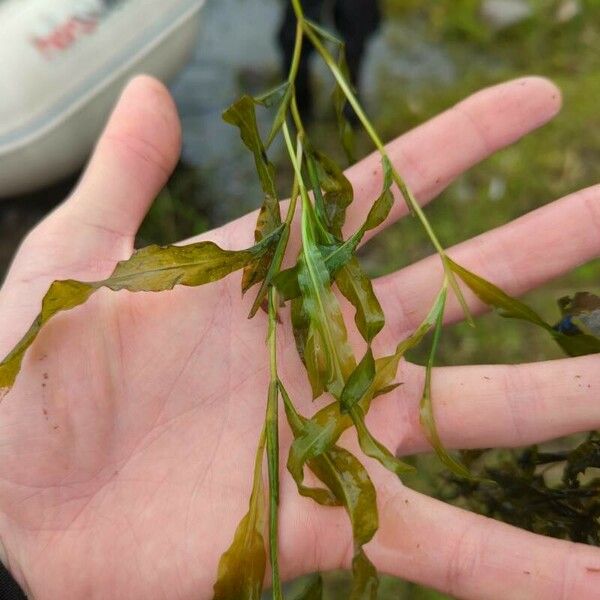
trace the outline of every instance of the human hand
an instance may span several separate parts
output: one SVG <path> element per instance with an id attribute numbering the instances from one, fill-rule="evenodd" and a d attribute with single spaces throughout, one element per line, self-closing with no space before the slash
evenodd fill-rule
<path id="1" fill-rule="evenodd" d="M 246 320 L 251 298 L 241 299 L 239 274 L 210 285 L 155 294 L 100 291 L 85 305 L 56 317 L 46 326 L 26 356 L 17 382 L 0 406 L 0 532 L 3 559 L 32 599 L 101 599 L 210 598 L 219 559 L 247 508 L 255 451 L 264 416 L 268 378 L 264 314 Z M 26 237 L 0 293 L 0 355 L 6 355 L 37 313 L 42 296 L 52 279 L 97 280 L 109 275 L 116 262 L 131 255 L 135 230 L 178 159 L 181 132 L 174 106 L 164 87 L 145 76 L 134 80 L 124 92 L 85 174 L 72 196 Z M 380 530 L 366 550 L 379 570 L 431 586 L 462 598 L 491 600 L 509 598 L 595 598 L 600 584 L 600 550 L 538 536 L 455 508 L 408 490 L 393 476 L 365 458 L 379 494 Z M 600 426 L 600 405 L 593 400 L 600 383 L 597 355 L 530 365 L 440 368 L 435 370 L 433 395 L 439 431 L 447 447 L 518 446 Z M 389 154 L 422 203 L 428 202 L 465 169 L 550 119 L 560 107 L 559 91 L 544 79 L 526 78 L 485 90 L 390 144 Z M 449 250 L 450 256 L 514 294 L 520 294 L 596 256 L 600 248 L 600 189 L 591 187 Z M 280 552 L 283 577 L 349 566 L 353 547 L 347 517 L 341 509 L 323 508 L 298 495 L 291 477 L 282 474 Z M 441 280 L 440 262 L 434 256 L 374 282 L 389 324 L 377 340 L 377 351 L 390 351 L 424 316 Z M 403 455 L 429 449 L 418 423 L 418 406 L 424 375 L 422 368 L 402 361 L 397 379 L 405 384 L 374 403 L 367 421 L 377 437 Z M 287 326 L 280 327 L 280 374 L 302 414 L 313 413 L 310 391 Z M 357 228 L 382 182 L 378 159 L 373 155 L 347 171 L 358 198 L 349 212 L 348 231 Z M 203 236 L 229 249 L 249 246 L 256 216 L 249 215 Z M 282 457 L 291 441 L 287 426 L 281 424 Z M 460 319 L 459 306 L 449 303 L 447 319 Z M 393 220 L 406 215 L 403 203 L 396 202 Z M 355 441 L 347 432 L 341 443 L 355 450 Z M 484 308 L 473 299 L 474 311 Z"/>

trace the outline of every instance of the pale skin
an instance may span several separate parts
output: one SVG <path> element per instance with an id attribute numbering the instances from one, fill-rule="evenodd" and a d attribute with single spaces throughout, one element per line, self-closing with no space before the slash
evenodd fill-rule
<path id="1" fill-rule="evenodd" d="M 254 455 L 264 416 L 268 375 L 265 314 L 246 320 L 252 298 L 239 295 L 240 275 L 236 274 L 217 284 L 159 294 L 99 293 L 86 305 L 54 319 L 27 353 L 19 380 L 0 406 L 0 528 L 2 559 L 33 599 L 210 599 L 218 561 L 247 507 Z M 0 293 L 0 355 L 5 355 L 28 327 L 51 280 L 66 278 L 96 280 L 109 274 L 117 261 L 131 255 L 136 229 L 179 157 L 180 125 L 169 93 L 155 80 L 141 76 L 128 85 L 75 192 L 25 238 Z M 366 549 L 380 571 L 436 587 L 460 599 L 596 599 L 600 588 L 600 550 L 546 538 L 459 510 L 412 491 L 371 461 L 365 461 L 379 490 L 380 531 Z M 530 365 L 440 368 L 434 372 L 434 406 L 442 438 L 448 447 L 518 446 L 600 427 L 600 372 L 597 355 Z M 560 106 L 560 92 L 545 79 L 526 78 L 484 90 L 388 145 L 391 158 L 424 205 L 460 173 L 554 117 Z M 456 261 L 518 295 L 597 257 L 600 250 L 600 187 L 583 190 L 450 250 Z M 300 496 L 282 464 L 280 552 L 283 577 L 349 566 L 352 537 L 343 510 L 319 507 Z M 440 262 L 434 256 L 374 282 L 387 316 L 387 328 L 376 343 L 379 353 L 392 349 L 424 316 L 440 284 Z M 423 368 L 402 362 L 397 378 L 404 385 L 375 402 L 367 420 L 373 432 L 400 455 L 428 450 L 416 416 L 423 379 Z M 284 312 L 279 334 L 280 375 L 303 415 L 315 411 Z M 362 220 L 380 185 L 379 161 L 372 156 L 347 171 L 358 197 L 349 214 L 348 232 Z M 230 249 L 251 245 L 254 214 L 202 236 Z M 281 421 L 283 464 L 291 433 Z M 448 321 L 462 318 L 455 301 L 448 306 Z M 397 201 L 390 221 L 403 217 L 407 209 Z M 354 435 L 347 433 L 341 443 L 355 450 Z M 471 297 L 473 311 L 483 310 Z"/>

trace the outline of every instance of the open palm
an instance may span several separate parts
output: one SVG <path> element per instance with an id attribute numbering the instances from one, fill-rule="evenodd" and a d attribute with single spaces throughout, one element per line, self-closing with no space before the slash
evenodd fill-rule
<path id="1" fill-rule="evenodd" d="M 255 450 L 264 416 L 268 378 L 264 314 L 247 321 L 248 301 L 240 297 L 238 274 L 215 284 L 158 294 L 99 291 L 86 305 L 56 318 L 45 328 L 24 359 L 22 373 L 0 406 L 0 533 L 2 559 L 33 599 L 209 599 L 217 564 L 247 506 Z M 75 193 L 25 239 L 0 294 L 0 355 L 8 352 L 36 314 L 43 293 L 53 279 L 97 280 L 108 275 L 116 262 L 131 255 L 134 236 L 146 210 L 178 159 L 180 131 L 176 112 L 165 88 L 145 76 L 129 84 Z M 367 550 L 380 570 L 432 586 L 462 598 L 595 598 L 600 585 L 600 550 L 544 538 L 450 507 L 406 489 L 392 476 L 368 462 L 379 492 L 381 529 Z M 592 402 L 600 384 L 597 356 L 532 365 L 446 368 L 434 372 L 435 407 L 442 438 L 449 447 L 517 446 L 599 426 L 600 404 Z M 464 170 L 554 116 L 560 103 L 558 91 L 545 80 L 530 77 L 485 90 L 389 145 L 390 155 L 424 204 Z M 600 248 L 600 189 L 593 188 L 575 194 L 449 251 L 461 263 L 517 295 L 596 256 Z M 320 507 L 298 496 L 291 478 L 283 474 L 280 549 L 284 577 L 348 566 L 352 551 L 350 531 L 343 510 Z M 378 341 L 380 351 L 390 350 L 421 321 L 439 285 L 442 270 L 435 256 L 375 282 L 389 325 Z M 424 375 L 420 367 L 402 363 L 398 377 L 405 385 L 375 403 L 367 420 L 378 437 L 403 454 L 428 449 L 418 425 L 418 404 Z M 312 413 L 310 394 L 287 326 L 280 333 L 281 375 L 302 413 Z M 370 157 L 348 171 L 358 199 L 348 219 L 350 231 L 362 220 L 381 183 L 377 157 Z M 206 235 L 223 247 L 240 248 L 251 244 L 252 214 Z M 282 425 L 282 455 L 291 437 Z M 449 320 L 460 318 L 459 308 L 449 305 Z M 406 212 L 398 201 L 392 217 L 399 218 Z M 346 433 L 342 443 L 354 448 L 352 436 Z"/>

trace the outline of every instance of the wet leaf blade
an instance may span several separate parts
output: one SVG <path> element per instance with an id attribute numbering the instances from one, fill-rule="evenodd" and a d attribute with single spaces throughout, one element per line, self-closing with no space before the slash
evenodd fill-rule
<path id="1" fill-rule="evenodd" d="M 224 121 L 240 129 L 241 139 L 254 156 L 256 168 L 264 195 L 264 199 L 258 215 L 255 233 L 255 241 L 260 241 L 278 228 L 281 224 L 281 214 L 275 184 L 275 171 L 273 166 L 268 160 L 265 148 L 260 135 L 256 118 L 255 100 L 248 96 L 243 96 L 223 113 Z M 244 272 L 242 283 L 242 291 L 246 292 L 251 287 L 263 280 L 266 276 L 273 257 L 274 248 L 260 260 L 247 267 Z"/>
<path id="2" fill-rule="evenodd" d="M 310 321 L 308 336 L 305 348 L 305 361 L 311 380 L 321 382 L 316 388 L 323 388 L 339 398 L 346 381 L 356 365 L 354 357 L 348 341 L 347 332 L 339 303 L 332 290 L 329 281 L 329 274 L 317 246 L 310 242 L 304 244 L 302 257 L 299 261 L 298 279 L 303 299 L 303 308 Z"/>
<path id="3" fill-rule="evenodd" d="M 414 468 L 396 457 L 382 444 L 374 437 L 368 429 L 364 420 L 364 414 L 359 406 L 354 406 L 350 411 L 351 416 L 356 430 L 360 446 L 364 454 L 376 460 L 385 468 L 400 477 L 409 473 L 414 472 Z"/>
<path id="4" fill-rule="evenodd" d="M 426 374 L 424 390 L 420 404 L 420 419 L 421 425 L 429 442 L 435 451 L 441 462 L 453 473 L 463 478 L 472 479 L 473 477 L 468 469 L 461 463 L 449 454 L 442 443 L 437 429 L 433 409 L 431 391 L 431 381 L 434 362 L 443 324 L 444 311 L 447 294 L 445 286 L 439 296 L 440 300 L 436 305 L 436 312 L 432 315 L 435 319 L 435 323 L 434 336 L 426 369 Z"/>
<path id="5" fill-rule="evenodd" d="M 341 239 L 341 231 L 346 219 L 347 209 L 353 201 L 353 189 L 351 184 L 340 167 L 332 160 L 323 153 L 314 151 L 307 155 L 308 170 L 315 197 L 315 205 L 318 216 L 335 238 Z"/>
<path id="6" fill-rule="evenodd" d="M 451 269 L 472 291 L 481 301 L 490 306 L 499 310 L 501 315 L 505 317 L 525 320 L 548 330 L 550 327 L 535 311 L 522 302 L 510 296 L 498 287 L 469 271 L 448 258 L 446 258 L 448 265 Z"/>
<path id="7" fill-rule="evenodd" d="M 262 283 L 254 301 L 249 314 L 249 318 L 253 318 L 266 299 L 269 287 L 272 283 L 275 276 L 278 272 L 281 266 L 285 253 L 289 239 L 290 233 L 290 227 L 286 222 L 282 227 L 282 232 L 278 242 L 273 253 L 269 258 L 269 265 L 267 271 L 262 278 Z"/>
<path id="8" fill-rule="evenodd" d="M 253 488 L 249 503 L 249 510 L 237 527 L 232 544 L 222 556 L 219 563 L 217 579 L 214 585 L 214 591 L 213 600 L 260 600 L 262 591 L 266 565 L 266 550 L 263 536 L 264 522 L 263 490 L 262 477 L 262 463 L 265 442 L 263 433 L 259 446 L 255 463 Z"/>
<path id="9" fill-rule="evenodd" d="M 0 364 L 0 398 L 11 388 L 20 370 L 23 358 L 27 350 L 33 343 L 42 327 L 54 316 L 60 312 L 69 310 L 86 302 L 97 289 L 95 285 L 71 280 L 57 281 L 52 283 L 42 302 L 41 311 L 23 337 Z"/>
<path id="10" fill-rule="evenodd" d="M 326 452 L 316 457 L 309 462 L 309 467 L 322 482 L 326 484 L 331 492 L 345 508 L 349 516 L 352 526 L 354 544 L 358 554 L 362 552 L 362 546 L 372 539 L 378 527 L 378 514 L 375 488 L 365 468 L 353 454 L 343 448 L 334 445 Z M 294 436 L 300 436 L 308 420 L 298 415 L 287 394 L 283 394 L 286 411 Z M 368 569 L 369 563 L 365 556 L 366 563 L 357 565 L 356 574 L 357 579 L 356 584 L 357 589 L 372 586 L 377 573 Z"/>
<path id="11" fill-rule="evenodd" d="M 361 547 L 355 554 L 352 563 L 352 586 L 350 596 L 350 600 L 377 600 L 379 585 L 379 580 L 377 572 L 374 566 Z"/>
<path id="12" fill-rule="evenodd" d="M 581 334 L 572 336 L 563 334 L 559 332 L 552 332 L 553 337 L 567 355 L 574 357 L 600 353 L 600 339 L 594 336 L 587 334 Z"/>
<path id="13" fill-rule="evenodd" d="M 521 301 L 510 296 L 493 284 L 467 270 L 450 259 L 446 257 L 447 263 L 454 273 L 488 306 L 498 309 L 502 317 L 524 320 L 544 329 L 550 334 L 566 353 L 572 356 L 577 356 L 600 353 L 600 338 L 584 333 L 577 335 L 567 335 L 549 325 L 538 313 Z"/>
<path id="14" fill-rule="evenodd" d="M 340 397 L 340 403 L 342 412 L 348 412 L 360 401 L 370 388 L 374 380 L 376 373 L 376 368 L 375 361 L 371 347 L 368 347 L 366 353 L 348 379 Z"/>
<path id="15" fill-rule="evenodd" d="M 127 260 L 118 262 L 110 278 L 96 282 L 81 282 L 73 280 L 57 281 L 52 283 L 43 299 L 40 313 L 22 339 L 0 364 L 0 389 L 8 390 L 13 384 L 20 369 L 24 354 L 34 341 L 41 328 L 58 313 L 72 309 L 86 302 L 93 293 L 103 287 L 116 291 L 125 290 L 132 292 L 150 291 L 155 292 L 171 290 L 177 285 L 197 286 L 216 281 L 245 266 L 261 258 L 277 240 L 278 230 L 251 248 L 238 251 L 224 250 L 212 242 L 201 242 L 184 246 L 148 246 L 137 251 Z"/>
<path id="16" fill-rule="evenodd" d="M 335 281 L 338 288 L 344 297 L 351 303 L 355 310 L 355 321 L 357 328 L 365 340 L 370 343 L 385 326 L 385 315 L 373 288 L 372 282 L 363 271 L 357 258 L 353 257 L 335 274 Z"/>
<path id="17" fill-rule="evenodd" d="M 266 433 L 267 459 L 269 487 L 269 552 L 271 567 L 273 600 L 282 600 L 283 596 L 281 586 L 278 556 L 278 526 L 279 504 L 279 443 L 278 420 L 278 407 L 279 393 L 278 382 L 275 380 L 270 382 L 268 394 L 266 423 L 265 421 Z"/>
<path id="18" fill-rule="evenodd" d="M 345 110 L 347 103 L 347 99 L 343 89 L 337 83 L 332 95 L 332 100 L 334 107 L 338 129 L 338 135 L 349 164 L 356 163 L 356 142 L 353 128 L 346 116 Z M 350 83 L 350 76 L 344 45 L 339 47 L 338 60 L 338 66 L 346 81 Z"/>
<path id="19" fill-rule="evenodd" d="M 294 91 L 294 86 L 287 82 L 284 84 L 285 90 L 278 102 L 278 107 L 274 118 L 273 123 L 265 144 L 267 148 L 271 145 L 273 141 L 281 129 L 286 118 Z"/>

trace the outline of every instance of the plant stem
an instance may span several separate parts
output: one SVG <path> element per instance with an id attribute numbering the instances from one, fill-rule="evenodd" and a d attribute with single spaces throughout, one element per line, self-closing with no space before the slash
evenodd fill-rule
<path id="1" fill-rule="evenodd" d="M 304 16 L 301 5 L 300 0 L 291 0 L 297 19 L 298 23 L 326 64 L 358 117 L 363 127 L 382 157 L 388 160 L 392 166 L 392 176 L 405 202 L 412 214 L 417 217 L 435 249 L 441 258 L 445 274 L 460 303 L 469 324 L 473 325 L 473 319 L 460 288 L 446 261 L 446 253 L 426 216 L 402 177 L 393 165 L 383 143 L 359 102 L 350 85 L 336 61 Z"/>
<path id="2" fill-rule="evenodd" d="M 299 67 L 302 53 L 303 37 L 304 32 L 303 31 L 302 23 L 298 20 L 296 28 L 295 43 L 292 60 L 288 77 L 288 81 L 290 85 L 294 85 Z"/>
<path id="3" fill-rule="evenodd" d="M 279 570 L 278 557 L 278 520 L 279 498 L 279 449 L 278 408 L 279 392 L 278 385 L 276 335 L 277 323 L 277 290 L 272 286 L 269 291 L 269 309 L 268 342 L 270 362 L 270 381 L 268 397 L 266 420 L 266 433 L 269 486 L 269 537 L 270 557 L 272 573 L 273 600 L 283 600 Z"/>

